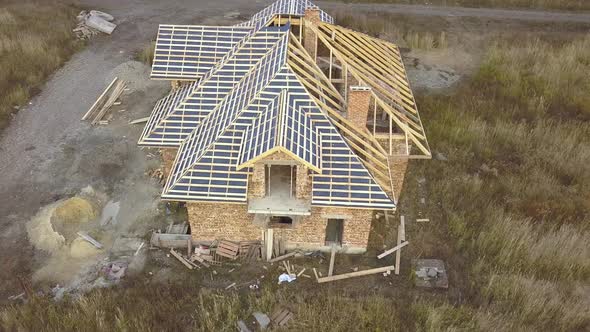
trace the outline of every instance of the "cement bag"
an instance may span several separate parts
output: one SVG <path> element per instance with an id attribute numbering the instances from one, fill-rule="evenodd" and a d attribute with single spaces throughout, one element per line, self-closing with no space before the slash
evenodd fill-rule
<path id="1" fill-rule="evenodd" d="M 103 19 L 98 16 L 92 15 L 90 15 L 86 20 L 86 24 L 87 26 L 108 34 L 111 34 L 116 27 L 116 25 Z"/>

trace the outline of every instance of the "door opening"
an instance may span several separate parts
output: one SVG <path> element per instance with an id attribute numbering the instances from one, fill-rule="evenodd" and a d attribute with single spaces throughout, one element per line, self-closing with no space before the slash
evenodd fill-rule
<path id="1" fill-rule="evenodd" d="M 328 219 L 327 227 L 326 228 L 325 245 L 336 245 L 340 246 L 342 243 L 344 223 L 344 219 Z"/>

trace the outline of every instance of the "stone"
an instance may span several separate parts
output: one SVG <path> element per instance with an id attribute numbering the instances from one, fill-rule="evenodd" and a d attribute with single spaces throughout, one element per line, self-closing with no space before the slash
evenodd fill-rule
<path id="1" fill-rule="evenodd" d="M 412 263 L 414 271 L 416 277 L 414 282 L 417 287 L 434 288 L 441 288 L 448 289 L 448 276 L 446 272 L 444 261 L 437 259 L 413 259 Z"/>
<path id="2" fill-rule="evenodd" d="M 442 161 L 447 161 L 448 159 L 445 155 L 439 152 L 436 152 L 435 155 L 435 159 Z"/>
<path id="3" fill-rule="evenodd" d="M 247 326 L 245 322 L 241 320 L 240 319 L 237 323 L 239 332 L 251 332 L 251 331 Z"/>
<path id="4" fill-rule="evenodd" d="M 257 322 L 262 330 L 266 329 L 270 323 L 270 319 L 266 314 L 259 312 L 254 312 L 252 315 L 254 316 Z"/>

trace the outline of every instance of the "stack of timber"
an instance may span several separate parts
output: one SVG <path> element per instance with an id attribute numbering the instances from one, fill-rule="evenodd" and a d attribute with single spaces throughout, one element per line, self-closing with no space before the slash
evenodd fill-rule
<path id="1" fill-rule="evenodd" d="M 94 10 L 89 11 L 91 12 L 82 11 L 78 14 L 77 19 L 78 23 L 76 27 L 73 31 L 76 35 L 78 39 L 87 39 L 102 32 L 110 35 L 116 27 L 117 25 L 111 22 L 115 19 L 112 15 L 102 12 Z"/>
<path id="2" fill-rule="evenodd" d="M 114 79 L 107 87 L 91 107 L 88 111 L 82 118 L 82 120 L 91 120 L 91 125 L 101 124 L 105 124 L 103 120 L 102 120 L 107 113 L 110 109 L 113 104 L 117 101 L 123 92 L 125 88 L 125 81 L 119 80 L 116 76 Z"/>

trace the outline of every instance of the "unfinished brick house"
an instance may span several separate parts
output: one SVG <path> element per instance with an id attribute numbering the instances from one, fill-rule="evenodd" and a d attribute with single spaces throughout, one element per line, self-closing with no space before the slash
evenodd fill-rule
<path id="1" fill-rule="evenodd" d="M 167 180 L 162 195 L 163 200 L 186 201 L 193 241 L 268 239 L 269 234 L 280 239 L 286 248 L 325 249 L 335 244 L 344 252 L 362 252 L 366 250 L 374 210 L 394 210 L 403 184 L 408 158 L 430 158 L 431 154 L 398 48 L 393 44 L 335 25 L 333 18 L 307 0 L 279 0 L 255 15 L 249 21 L 233 26 L 160 25 L 151 78 L 172 81 L 172 91 L 157 103 L 139 141 L 140 145 L 162 148 Z"/>

